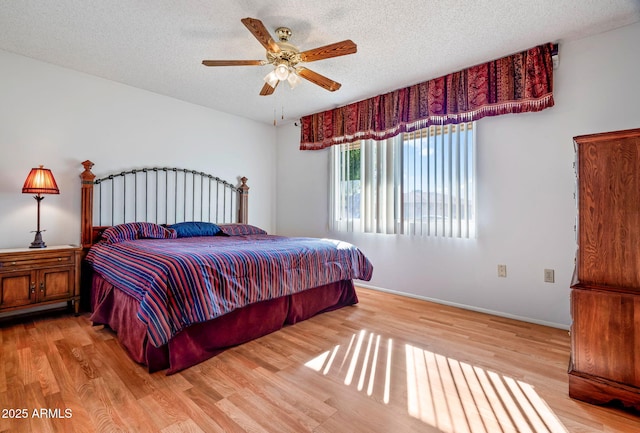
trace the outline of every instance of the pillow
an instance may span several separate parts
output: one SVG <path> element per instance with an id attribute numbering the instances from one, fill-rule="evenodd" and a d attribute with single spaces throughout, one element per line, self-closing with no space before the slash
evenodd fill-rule
<path id="1" fill-rule="evenodd" d="M 231 224 L 222 224 L 219 226 L 221 231 L 225 234 L 230 236 L 245 235 L 267 234 L 266 231 L 258 227 L 246 224 L 233 223 Z"/>
<path id="2" fill-rule="evenodd" d="M 137 223 L 125 223 L 110 227 L 103 231 L 101 236 L 103 240 L 109 243 L 116 243 L 128 240 L 133 240 L 138 238 L 138 228 Z"/>
<path id="3" fill-rule="evenodd" d="M 170 228 L 166 228 L 154 223 L 142 222 L 138 223 L 138 234 L 140 239 L 163 239 L 167 238 L 171 239 L 177 237 L 176 232 Z"/>
<path id="4" fill-rule="evenodd" d="M 176 238 L 176 232 L 154 223 L 142 222 L 133 222 L 131 223 L 125 223 L 110 227 L 105 230 L 104 231 L 101 236 L 103 240 L 109 243 L 116 243 L 128 240 L 143 239 L 153 239 Z"/>
<path id="5" fill-rule="evenodd" d="M 220 233 L 220 227 L 214 223 L 193 221 L 189 222 L 182 222 L 167 226 L 170 229 L 174 230 L 176 233 L 178 238 L 204 236 L 214 236 Z"/>

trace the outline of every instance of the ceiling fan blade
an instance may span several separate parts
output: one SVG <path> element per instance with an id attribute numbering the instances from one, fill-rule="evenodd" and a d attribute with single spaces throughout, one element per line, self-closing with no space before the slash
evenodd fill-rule
<path id="1" fill-rule="evenodd" d="M 271 87 L 268 83 L 265 83 L 260 92 L 260 95 L 263 96 L 267 96 L 273 94 L 273 93 L 279 82 L 278 80 L 275 85 L 275 87 Z"/>
<path id="2" fill-rule="evenodd" d="M 298 75 L 319 86 L 327 90 L 332 92 L 338 90 L 341 86 L 341 84 L 330 79 L 318 73 L 313 71 L 306 68 L 301 67 L 296 70 Z"/>
<path id="3" fill-rule="evenodd" d="M 357 51 L 357 44 L 350 40 L 343 41 L 312 49 L 300 53 L 300 57 L 303 62 L 311 62 L 328 58 L 336 57 L 356 53 Z"/>
<path id="4" fill-rule="evenodd" d="M 260 20 L 252 18 L 245 18 L 240 21 L 249 29 L 249 30 L 254 36 L 264 47 L 267 51 L 275 53 L 280 53 L 280 48 L 271 36 L 268 31 L 264 25 Z"/>
<path id="5" fill-rule="evenodd" d="M 263 65 L 263 61 L 257 60 L 202 60 L 202 64 L 206 66 L 259 66 Z"/>

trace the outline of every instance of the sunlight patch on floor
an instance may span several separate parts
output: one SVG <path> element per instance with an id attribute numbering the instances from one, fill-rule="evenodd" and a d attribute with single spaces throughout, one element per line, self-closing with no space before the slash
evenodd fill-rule
<path id="1" fill-rule="evenodd" d="M 385 339 L 381 335 L 362 330 L 351 336 L 348 345 L 337 345 L 308 361 L 305 366 L 325 376 L 330 376 L 342 381 L 343 385 L 352 387 L 388 405 L 393 397 L 395 405 L 405 399 L 408 414 L 445 433 L 485 433 L 504 432 L 535 433 L 567 433 L 566 429 L 546 403 L 536 392 L 533 386 L 525 382 L 409 344 L 396 348 L 392 339 Z M 342 363 L 334 362 L 342 357 Z"/>

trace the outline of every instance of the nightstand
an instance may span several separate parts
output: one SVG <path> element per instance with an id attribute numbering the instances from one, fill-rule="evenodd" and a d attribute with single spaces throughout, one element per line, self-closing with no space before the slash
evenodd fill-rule
<path id="1" fill-rule="evenodd" d="M 0 249 L 0 313 L 67 301 L 68 305 L 74 307 L 74 312 L 78 315 L 80 295 L 79 288 L 81 247 L 66 245 L 48 247 L 40 249 L 21 248 L 13 249 Z"/>

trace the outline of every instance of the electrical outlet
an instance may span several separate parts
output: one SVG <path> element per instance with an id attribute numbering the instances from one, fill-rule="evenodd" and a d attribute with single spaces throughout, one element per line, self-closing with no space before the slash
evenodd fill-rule
<path id="1" fill-rule="evenodd" d="M 550 283 L 554 283 L 554 270 L 552 269 L 544 269 L 544 282 Z"/>
<path id="2" fill-rule="evenodd" d="M 507 269 L 506 265 L 500 264 L 499 264 L 497 268 L 498 268 L 498 277 L 505 278 L 507 277 Z"/>

